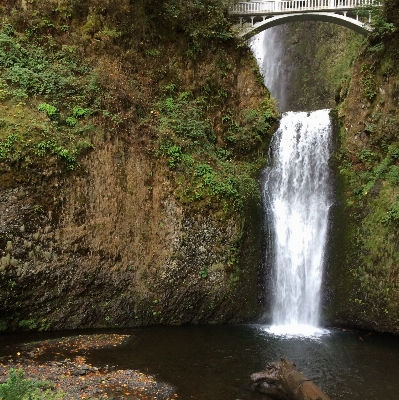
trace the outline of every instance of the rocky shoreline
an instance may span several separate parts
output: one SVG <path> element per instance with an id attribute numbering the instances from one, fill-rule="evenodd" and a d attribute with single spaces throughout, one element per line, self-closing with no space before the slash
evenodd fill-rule
<path id="1" fill-rule="evenodd" d="M 125 369 L 119 369 L 115 366 L 101 365 L 92 365 L 87 362 L 86 358 L 90 350 L 121 345 L 129 339 L 129 335 L 101 334 L 97 335 L 82 335 L 52 340 L 48 340 L 17 346 L 10 346 L 4 350 L 9 350 L 9 354 L 0 358 L 0 384 L 6 382 L 12 369 L 16 370 L 23 369 L 25 379 L 39 380 L 49 382 L 49 389 L 56 391 L 61 391 L 65 393 L 64 399 L 68 400 L 77 399 L 120 399 L 143 400 L 152 399 L 169 400 L 179 398 L 174 388 L 166 383 L 158 382 L 155 377 L 136 370 Z"/>

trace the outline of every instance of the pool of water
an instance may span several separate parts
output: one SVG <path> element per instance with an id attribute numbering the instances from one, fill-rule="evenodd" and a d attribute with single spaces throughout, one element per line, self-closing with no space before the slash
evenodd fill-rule
<path id="1" fill-rule="evenodd" d="M 295 362 L 299 370 L 321 387 L 332 399 L 359 400 L 393 400 L 399 398 L 399 337 L 361 332 L 334 330 L 317 338 L 295 337 L 286 338 L 269 333 L 265 327 L 260 325 L 212 326 L 150 327 L 123 330 L 115 330 L 106 332 L 130 334 L 130 339 L 125 345 L 102 350 L 92 350 L 86 360 L 93 365 L 114 365 L 120 369 L 129 368 L 156 375 L 158 379 L 173 385 L 176 389 L 180 399 L 217 400 L 255 400 L 265 398 L 251 392 L 250 373 L 261 371 L 268 362 L 278 360 L 284 356 Z M 88 333 L 89 332 L 61 332 L 42 335 L 0 335 L 0 355 L 5 346 L 10 344 L 66 335 Z"/>

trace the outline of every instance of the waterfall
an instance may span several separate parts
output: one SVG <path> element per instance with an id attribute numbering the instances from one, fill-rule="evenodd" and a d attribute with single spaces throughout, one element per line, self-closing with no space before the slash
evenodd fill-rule
<path id="1" fill-rule="evenodd" d="M 270 91 L 273 97 L 277 100 L 280 111 L 287 111 L 287 96 L 291 71 L 291 66 L 284 66 L 283 59 L 284 53 L 281 38 L 286 34 L 287 26 L 277 26 L 261 32 L 252 39 L 251 39 L 249 44 L 252 51 L 257 60 L 261 72 L 264 77 L 265 85 Z"/>
<path id="2" fill-rule="evenodd" d="M 283 115 L 279 129 L 274 135 L 270 149 L 273 165 L 265 170 L 264 201 L 270 238 L 266 265 L 272 264 L 272 283 L 273 289 L 272 324 L 268 331 L 278 334 L 300 334 L 311 335 L 325 332 L 318 329 L 320 305 L 320 296 L 325 248 L 327 237 L 328 214 L 332 197 L 330 185 L 331 178 L 328 163 L 331 145 L 330 141 L 331 129 L 329 110 L 320 110 L 309 113 L 303 112 L 288 112 Z M 266 85 L 278 103 L 280 111 L 287 111 L 291 71 L 295 66 L 285 65 L 284 60 L 283 38 L 287 33 L 287 26 L 278 26 L 260 33 L 248 42 L 257 61 Z"/>
<path id="3" fill-rule="evenodd" d="M 272 284 L 273 288 L 272 325 L 268 330 L 272 333 L 285 335 L 296 334 L 312 335 L 327 332 L 318 328 L 320 309 L 320 297 L 328 223 L 328 215 L 332 200 L 331 175 L 328 164 L 331 148 L 331 127 L 329 109 L 310 112 L 286 112 L 281 119 L 280 127 L 273 137 L 270 151 L 272 165 L 265 170 L 264 201 L 270 238 L 267 253 L 267 265 L 272 264 Z M 292 65 L 287 65 L 284 61 L 284 37 L 290 30 L 285 26 L 277 26 L 262 32 L 250 40 L 249 45 L 257 61 L 265 82 L 273 97 L 277 100 L 280 111 L 286 111 L 289 106 L 288 98 Z"/>
<path id="4" fill-rule="evenodd" d="M 271 150 L 272 166 L 267 169 L 264 187 L 264 196 L 272 238 L 271 252 L 274 266 L 273 279 L 274 291 L 272 332 L 279 333 L 312 334 L 319 321 L 320 295 L 329 211 L 331 204 L 330 170 L 328 164 L 331 147 L 331 128 L 329 110 L 320 110 L 309 113 L 303 112 L 288 112 L 283 115 L 279 128 L 272 139 Z"/>

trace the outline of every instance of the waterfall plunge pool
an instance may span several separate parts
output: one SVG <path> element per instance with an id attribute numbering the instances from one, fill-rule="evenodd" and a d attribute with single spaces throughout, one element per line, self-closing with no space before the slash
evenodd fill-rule
<path id="1" fill-rule="evenodd" d="M 303 337 L 299 336 L 287 338 L 276 336 L 267 332 L 268 327 L 260 325 L 224 325 L 220 326 L 164 326 L 106 331 L 95 331 L 53 332 L 38 334 L 4 334 L 0 336 L 0 357 L 7 354 L 15 354 L 20 344 L 49 338 L 94 333 L 115 333 L 131 335 L 128 342 L 120 346 L 91 351 L 85 355 L 87 362 L 95 366 L 113 365 L 120 369 L 136 369 L 142 372 L 156 375 L 157 380 L 173 385 L 181 400 L 260 400 L 266 397 L 250 392 L 250 374 L 262 370 L 268 362 L 278 360 L 284 356 L 295 362 L 299 370 L 321 387 L 332 399 L 359 400 L 393 400 L 398 398 L 399 388 L 399 337 L 372 333 L 332 329 L 329 333 L 316 338 Z M 67 355 L 57 355 L 55 349 L 51 359 L 64 359 Z"/>

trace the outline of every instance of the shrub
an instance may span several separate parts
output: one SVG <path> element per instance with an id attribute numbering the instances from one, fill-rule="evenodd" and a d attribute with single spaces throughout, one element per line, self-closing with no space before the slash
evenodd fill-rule
<path id="1" fill-rule="evenodd" d="M 1 141 L 0 142 L 0 160 L 8 158 L 14 146 L 20 139 L 18 135 L 16 134 L 9 134 L 5 140 Z"/>
<path id="2" fill-rule="evenodd" d="M 67 125 L 71 126 L 72 127 L 73 127 L 77 124 L 78 120 L 74 117 L 67 117 L 65 121 Z"/>
<path id="3" fill-rule="evenodd" d="M 86 115 L 90 114 L 92 112 L 91 109 L 87 108 L 83 108 L 78 106 L 74 106 L 72 111 L 74 119 L 75 118 L 80 118 L 85 116 Z"/>
<path id="4" fill-rule="evenodd" d="M 47 114 L 50 118 L 55 116 L 56 115 L 58 111 L 56 107 L 50 104 L 46 103 L 40 103 L 37 110 L 46 112 Z"/>
<path id="5" fill-rule="evenodd" d="M 382 218 L 382 222 L 385 223 L 395 222 L 399 221 L 399 198 L 397 198 L 395 202 L 392 204 L 391 205 L 385 216 Z"/>
<path id="6" fill-rule="evenodd" d="M 36 323 L 35 319 L 32 318 L 28 320 L 22 320 L 19 322 L 19 326 L 22 328 L 26 328 L 30 330 L 35 329 L 37 326 L 37 321 Z"/>
<path id="7" fill-rule="evenodd" d="M 10 376 L 5 383 L 0 385 L 0 398 L 3 400 L 51 400 L 62 399 L 65 395 L 63 392 L 53 391 L 50 383 L 43 381 L 36 381 L 25 379 L 23 370 L 19 369 L 18 370 L 10 369 Z"/>

